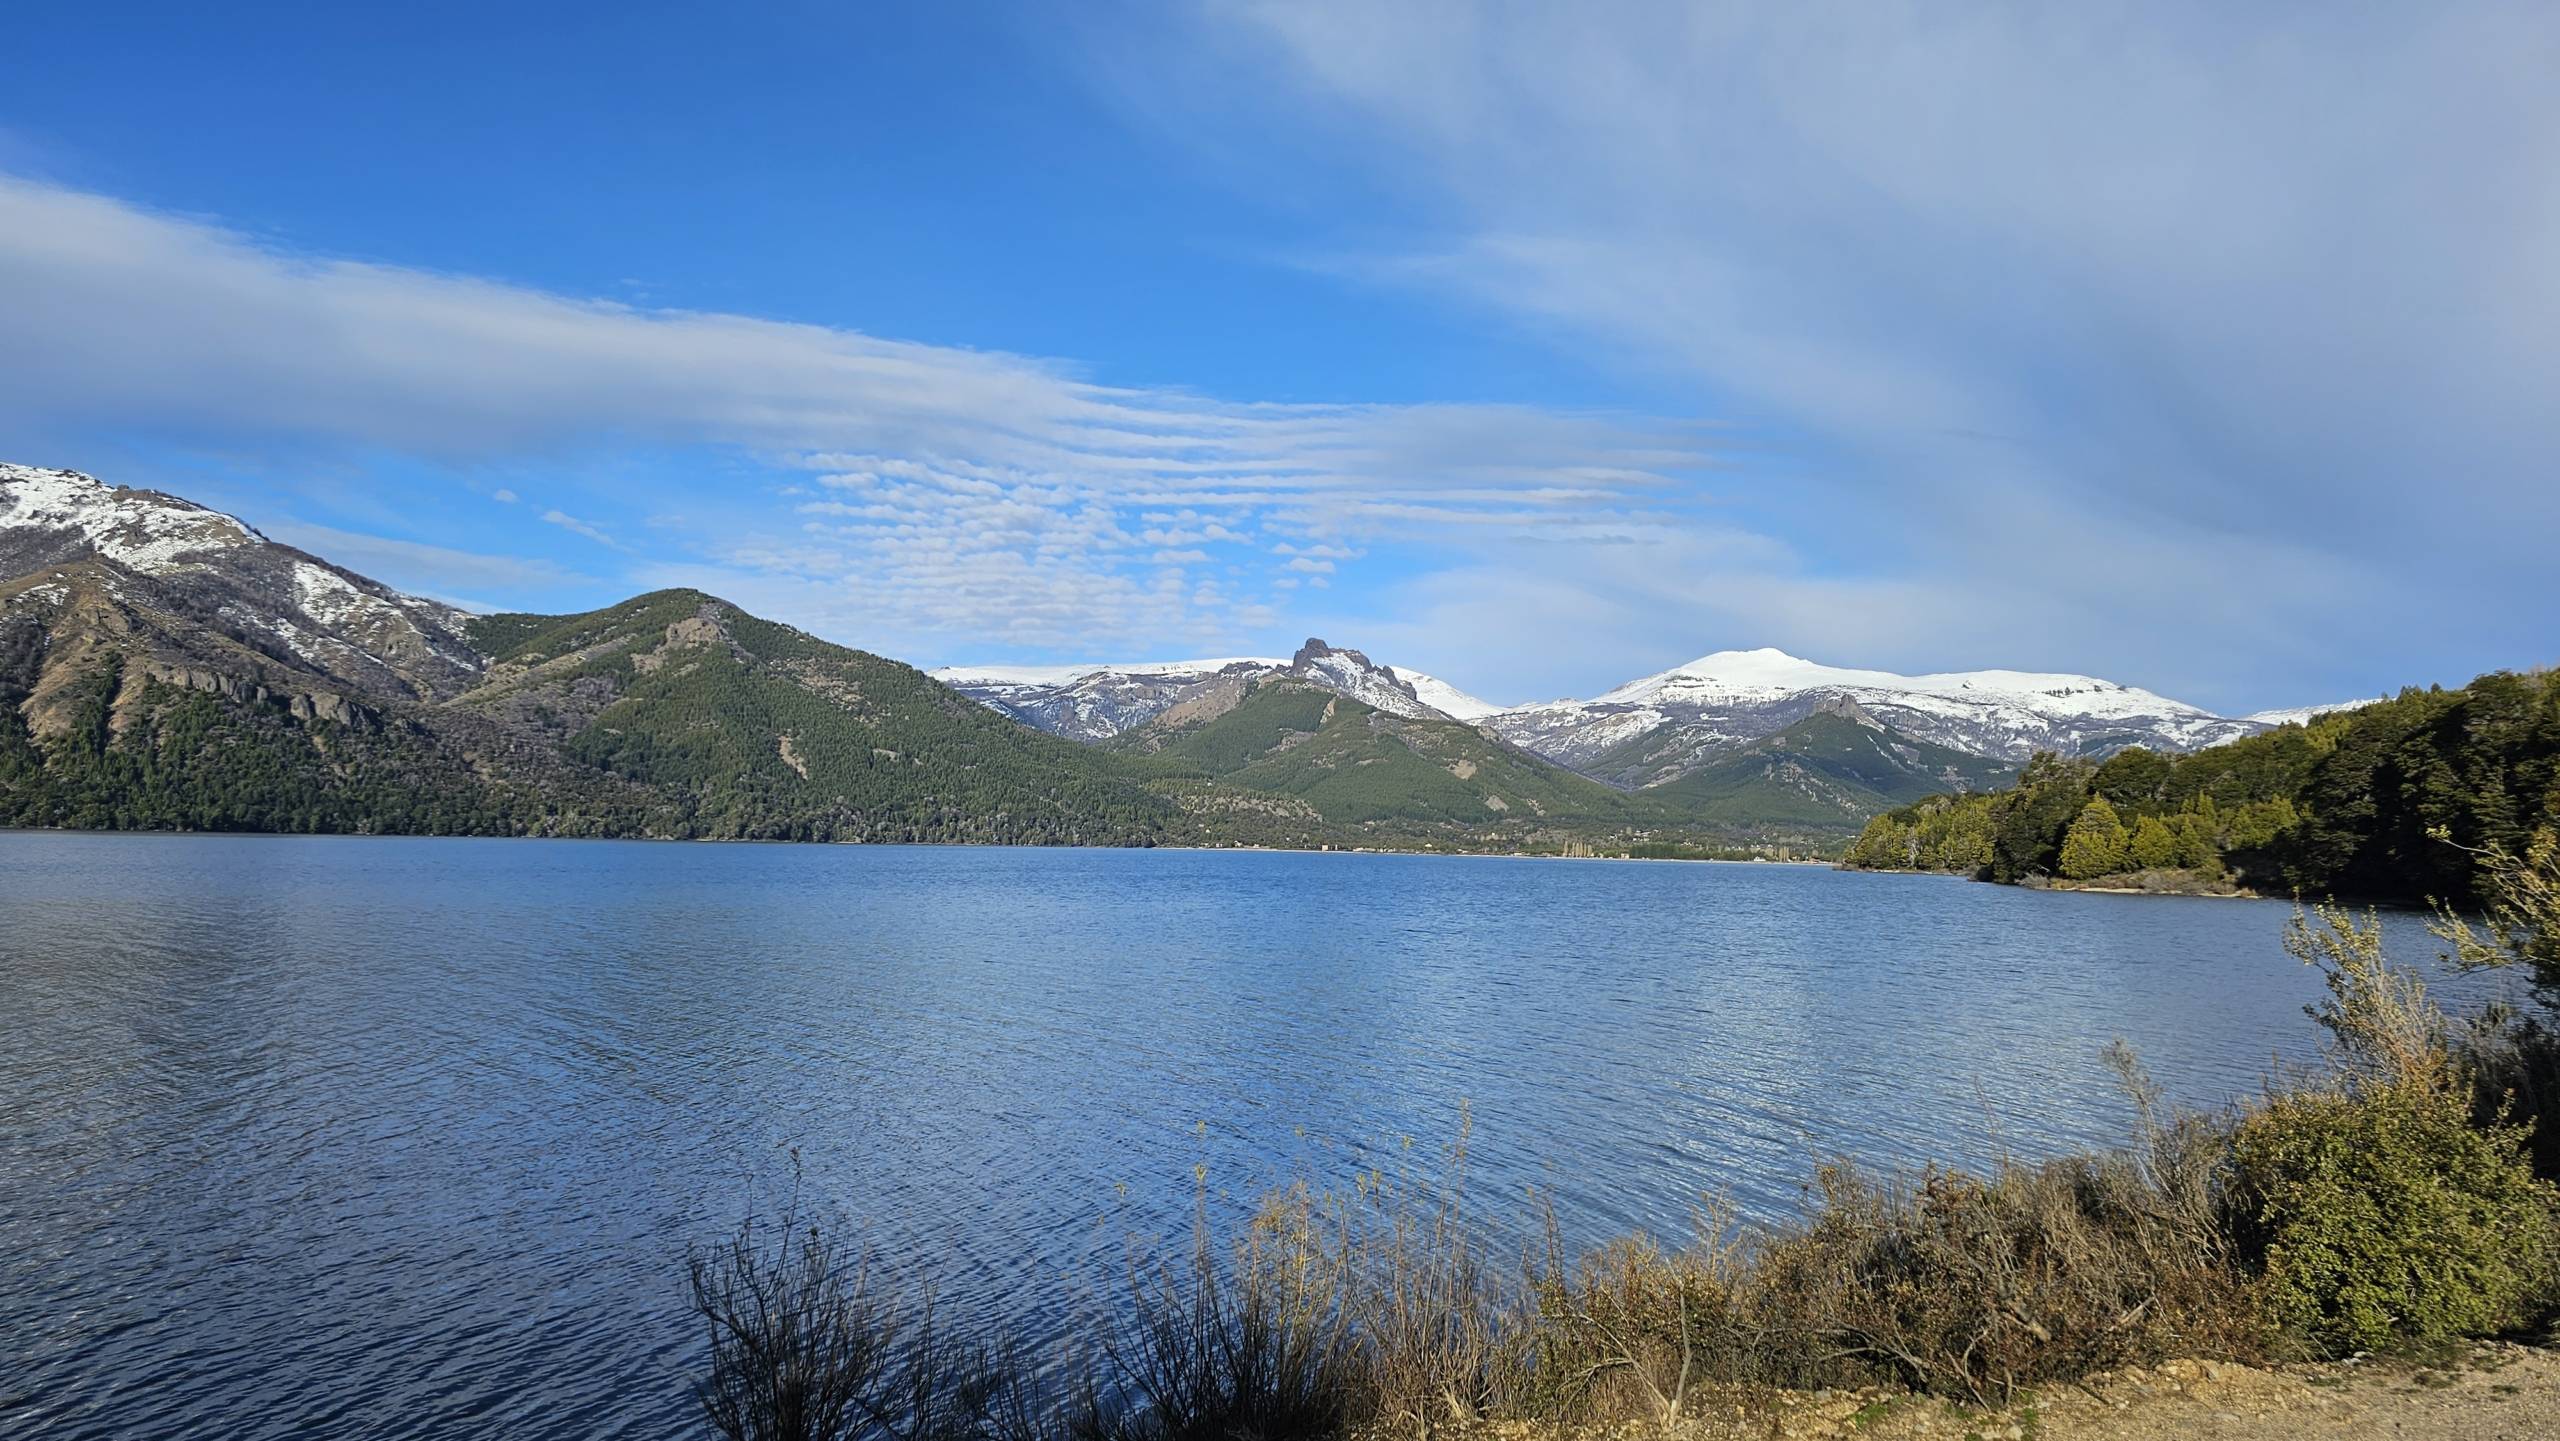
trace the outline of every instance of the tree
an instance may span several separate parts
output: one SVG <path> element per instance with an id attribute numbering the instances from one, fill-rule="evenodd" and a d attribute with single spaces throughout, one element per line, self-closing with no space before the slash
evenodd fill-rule
<path id="1" fill-rule="evenodd" d="M 2271 800 L 2248 803 L 2230 814 L 2227 825 L 2228 845 L 2232 850 L 2254 850 L 2268 846 L 2299 823 L 2299 813 L 2290 799 L 2279 795 Z"/>
<path id="2" fill-rule="evenodd" d="M 2085 762 L 2065 761 L 2050 752 L 2038 752 L 2027 764 L 2015 790 L 2002 794 L 1992 838 L 1990 869 L 1993 880 L 2011 883 L 2031 875 L 2044 874 L 2052 864 L 2062 836 L 2081 807 L 2092 768 Z"/>
<path id="3" fill-rule="evenodd" d="M 2129 846 L 2133 864 L 2144 869 L 2163 869 L 2180 865 L 2180 843 L 2175 833 L 2156 816 L 2144 815 L 2139 818 L 2131 835 Z"/>
<path id="4" fill-rule="evenodd" d="M 2132 860 L 2128 836 L 2116 810 L 2102 797 L 2093 797 L 2070 825 L 2063 842 L 2060 857 L 2060 873 L 2066 878 L 2079 881 L 2129 870 Z"/>
<path id="5" fill-rule="evenodd" d="M 2481 888 L 2488 898 L 2484 926 L 2479 927 L 2439 901 L 2435 933 L 2454 945 L 2456 961 L 2466 969 L 2519 967 L 2527 971 L 2544 1003 L 2560 1011 L 2560 831 L 2545 829 L 2535 835 L 2521 857 L 2495 843 L 2479 853 Z M 2442 844 L 2455 844 L 2441 831 L 2436 838 Z"/>
<path id="6" fill-rule="evenodd" d="M 2175 864 L 2181 868 L 2202 870 L 2215 866 L 2218 856 L 2210 825 L 2202 815 L 2192 812 L 2179 815 L 2173 827 L 2176 843 Z M 2207 796 L 2203 804 L 2210 806 L 2212 801 Z"/>
<path id="7" fill-rule="evenodd" d="M 2138 745 L 2119 752 L 2099 767 L 2092 780 L 2094 790 L 2118 808 L 2129 809 L 2147 806 L 2157 801 L 2173 775 L 2174 767 L 2170 758 Z"/>

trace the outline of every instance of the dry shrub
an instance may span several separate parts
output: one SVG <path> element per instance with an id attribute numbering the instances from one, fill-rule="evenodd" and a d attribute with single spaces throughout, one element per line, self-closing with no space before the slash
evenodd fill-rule
<path id="1" fill-rule="evenodd" d="M 2325 1350 L 2480 1333 L 2522 1321 L 2550 1291 L 2560 1249 L 2560 1194 L 2530 1176 L 2520 1126 L 2469 1112 L 2494 1054 L 2477 1039 L 2463 1050 L 2415 978 L 2384 963 L 2378 923 L 2324 910 L 2296 920 L 2287 946 L 2322 971 L 2329 997 L 2312 1012 L 2332 1034 L 2331 1070 L 2237 1118 L 2171 1111 L 2127 1051 L 2110 1051 L 2139 1118 L 2131 1146 L 1977 1175 L 1931 1168 L 1910 1179 L 1879 1178 L 1842 1164 L 1819 1169 L 1804 1220 L 1754 1233 L 1713 1209 L 1683 1249 L 1632 1239 L 1571 1258 L 1547 1216 L 1545 1249 L 1501 1264 L 1462 1210 L 1465 1132 L 1444 1179 L 1416 1184 L 1368 1172 L 1343 1191 L 1291 1187 L 1266 1199 L 1230 1248 L 1213 1243 L 1204 1212 L 1188 1263 L 1133 1280 L 1127 1307 L 1066 1371 L 1071 1405 L 1041 1405 L 1016 1373 L 936 1332 L 930 1305 L 887 1306 L 816 1230 L 753 1228 L 694 1268 L 695 1303 L 714 1328 L 706 1411 L 730 1437 L 1059 1438 L 1092 1441 L 1429 1434 L 1485 1418 L 1678 1424 L 1737 1388 L 1898 1385 L 1995 1406 L 2030 1388 L 2175 1356 L 2253 1357 L 2277 1335 Z"/>
<path id="2" fill-rule="evenodd" d="M 689 1262 L 690 1303 L 709 1332 L 710 1366 L 694 1389 L 710 1425 L 729 1441 L 838 1441 L 842 1438 L 888 1436 L 905 1441 L 988 1441 L 1029 1431 L 1030 1399 L 992 1345 L 957 1336 L 938 1325 L 931 1288 L 880 1284 L 867 1263 L 799 1209 L 795 1184 L 792 1198 L 770 1222 L 751 1213 L 732 1236 Z"/>
<path id="3" fill-rule="evenodd" d="M 1496 1265 L 1463 1214 L 1465 1121 L 1443 1177 L 1410 1181 L 1368 1171 L 1340 1191 L 1291 1186 L 1264 1198 L 1230 1252 L 1221 1256 L 1199 1224 L 1187 1272 L 1134 1289 L 1133 1323 L 1103 1353 L 1078 1432 L 1115 1441 L 1172 1441 L 1211 1436 L 1323 1436 L 1390 1428 L 1420 1433 L 1510 1410 L 1527 1374 L 1528 1316 L 1520 1269 Z"/>
<path id="4" fill-rule="evenodd" d="M 1569 1268 L 1553 1255 L 1534 1285 L 1537 1302 L 1530 1383 L 1518 1396 L 1518 1410 L 1550 1419 L 1613 1420 L 1636 1415 L 1668 1425 L 1688 1414 L 1698 1393 L 1749 1383 L 1791 1381 L 1744 1306 L 1754 1276 L 1728 1215 L 1720 1210 L 1701 1221 L 1699 1241 L 1683 1251 L 1665 1252 L 1645 1238 L 1630 1238 L 1602 1248 Z"/>
<path id="5" fill-rule="evenodd" d="M 1932 1169 L 1910 1188 L 1879 1182 L 1840 1166 L 1822 1173 L 1820 1206 L 1809 1226 L 1772 1242 L 1758 1258 L 1775 1315 L 1794 1332 L 1811 1381 L 1879 1378 L 1984 1402 L 2004 1402 L 2019 1388 L 2175 1354 L 2245 1355 L 2250 1348 L 2242 1284 L 2214 1229 L 2195 1227 L 2195 1212 L 2151 1182 L 2133 1158 L 2118 1154 L 2002 1168 L 1988 1178 Z"/>
<path id="6" fill-rule="evenodd" d="M 1342 1434 L 1354 1416 L 1359 1383 L 1340 1278 L 1315 1269 L 1302 1269 L 1249 1237 L 1233 1270 L 1222 1268 L 1203 1228 L 1187 1278 L 1167 1274 L 1134 1288 L 1131 1313 L 1102 1347 L 1109 1374 L 1088 1382 L 1072 1431 L 1095 1441 L 1182 1441 Z"/>

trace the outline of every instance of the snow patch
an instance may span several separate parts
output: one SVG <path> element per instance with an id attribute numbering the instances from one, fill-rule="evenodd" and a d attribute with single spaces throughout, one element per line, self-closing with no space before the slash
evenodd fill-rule
<path id="1" fill-rule="evenodd" d="M 1275 669 L 1286 667 L 1287 661 L 1268 658 L 1219 658 L 1172 661 L 1015 666 L 947 666 L 927 672 L 934 679 L 954 688 L 1010 686 L 1041 687 L 1065 687 L 1096 676 L 1179 679 L 1211 676 L 1233 665 Z"/>
<path id="2" fill-rule="evenodd" d="M 1427 705 L 1455 719 L 1471 722 L 1500 712 L 1507 708 L 1480 699 L 1438 678 L 1402 667 L 1388 666 L 1386 670 L 1413 690 L 1417 697 Z"/>
<path id="3" fill-rule="evenodd" d="M 119 491 L 83 473 L 0 463 L 0 529 L 68 530 L 79 533 L 100 555 L 138 571 L 157 575 L 184 568 L 190 557 L 209 550 L 264 540 L 237 518 L 170 498 L 139 491 Z"/>
<path id="4" fill-rule="evenodd" d="M 2271 728 L 2287 724 L 2300 724 L 2323 715 L 2352 710 L 2379 703 L 2389 697 L 2370 698 L 2254 712 L 2240 719 Z"/>

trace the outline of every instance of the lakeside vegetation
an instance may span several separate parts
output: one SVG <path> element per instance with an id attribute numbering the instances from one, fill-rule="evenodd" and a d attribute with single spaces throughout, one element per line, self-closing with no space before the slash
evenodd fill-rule
<path id="1" fill-rule="evenodd" d="M 928 1287 L 901 1287 L 805 1212 L 747 1224 L 691 1262 L 691 1295 L 709 1347 L 697 1393 L 714 1428 L 733 1438 L 1081 1438 L 1085 1441 L 1428 1435 L 1495 1420 L 1550 1426 L 1674 1422 L 1790 1388 L 1923 1393 L 1977 1407 L 2031 1406 L 2036 1390 L 2178 1358 L 2273 1361 L 2423 1349 L 2545 1324 L 2560 1303 L 2560 1187 L 2543 1129 L 2560 1064 L 2548 1011 L 2450 1018 L 2384 952 L 2378 919 L 2318 908 L 2296 916 L 2286 946 L 2324 978 L 2325 1059 L 2250 1102 L 2214 1113 L 2168 1109 L 2129 1051 L 2110 1049 L 2137 1120 L 2125 1147 L 1977 1174 L 1938 1168 L 1893 1178 L 1838 1164 L 1818 1168 L 1800 1220 L 1753 1232 L 1711 1213 L 1684 1247 L 1631 1238 L 1574 1254 L 1548 1217 L 1542 1244 L 1513 1260 L 1461 1202 L 1462 1180 L 1413 1184 L 1368 1172 L 1343 1190 L 1298 1186 L 1265 1198 L 1223 1246 L 1204 1221 L 1187 1257 L 1135 1269 L 1117 1306 L 1056 1350 L 1029 1355 L 937 1316 Z M 2484 858 L 2485 924 L 2439 915 L 2439 931 L 2462 965 L 2526 968 L 2546 999 L 2560 996 L 2560 847 Z"/>
<path id="2" fill-rule="evenodd" d="M 2484 903 L 2482 858 L 2529 851 L 2537 835 L 2560 827 L 2560 681 L 2551 673 L 2497 672 L 2455 689 L 2407 690 L 2392 699 L 2180 756 L 2129 748 L 2099 763 L 2039 754 L 2007 789 L 1926 799 L 1874 818 L 1849 848 L 1845 863 L 1858 868 L 1942 871 L 1996 881 L 2202 889 L 2238 888 L 2409 905 Z"/>

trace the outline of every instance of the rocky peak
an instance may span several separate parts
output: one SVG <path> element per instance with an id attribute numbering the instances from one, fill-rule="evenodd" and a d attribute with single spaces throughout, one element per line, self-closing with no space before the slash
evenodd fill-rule
<path id="1" fill-rule="evenodd" d="M 1811 714 L 1839 716 L 1869 729 L 1880 731 L 1887 729 L 1885 724 L 1847 693 L 1831 692 L 1818 697 L 1813 706 Z"/>
<path id="2" fill-rule="evenodd" d="M 1291 658 L 1290 668 L 1303 671 L 1312 669 L 1325 659 L 1336 658 L 1353 664 L 1362 669 L 1375 669 L 1374 665 L 1365 654 L 1357 650 L 1332 647 L 1321 638 L 1309 637 Z"/>

